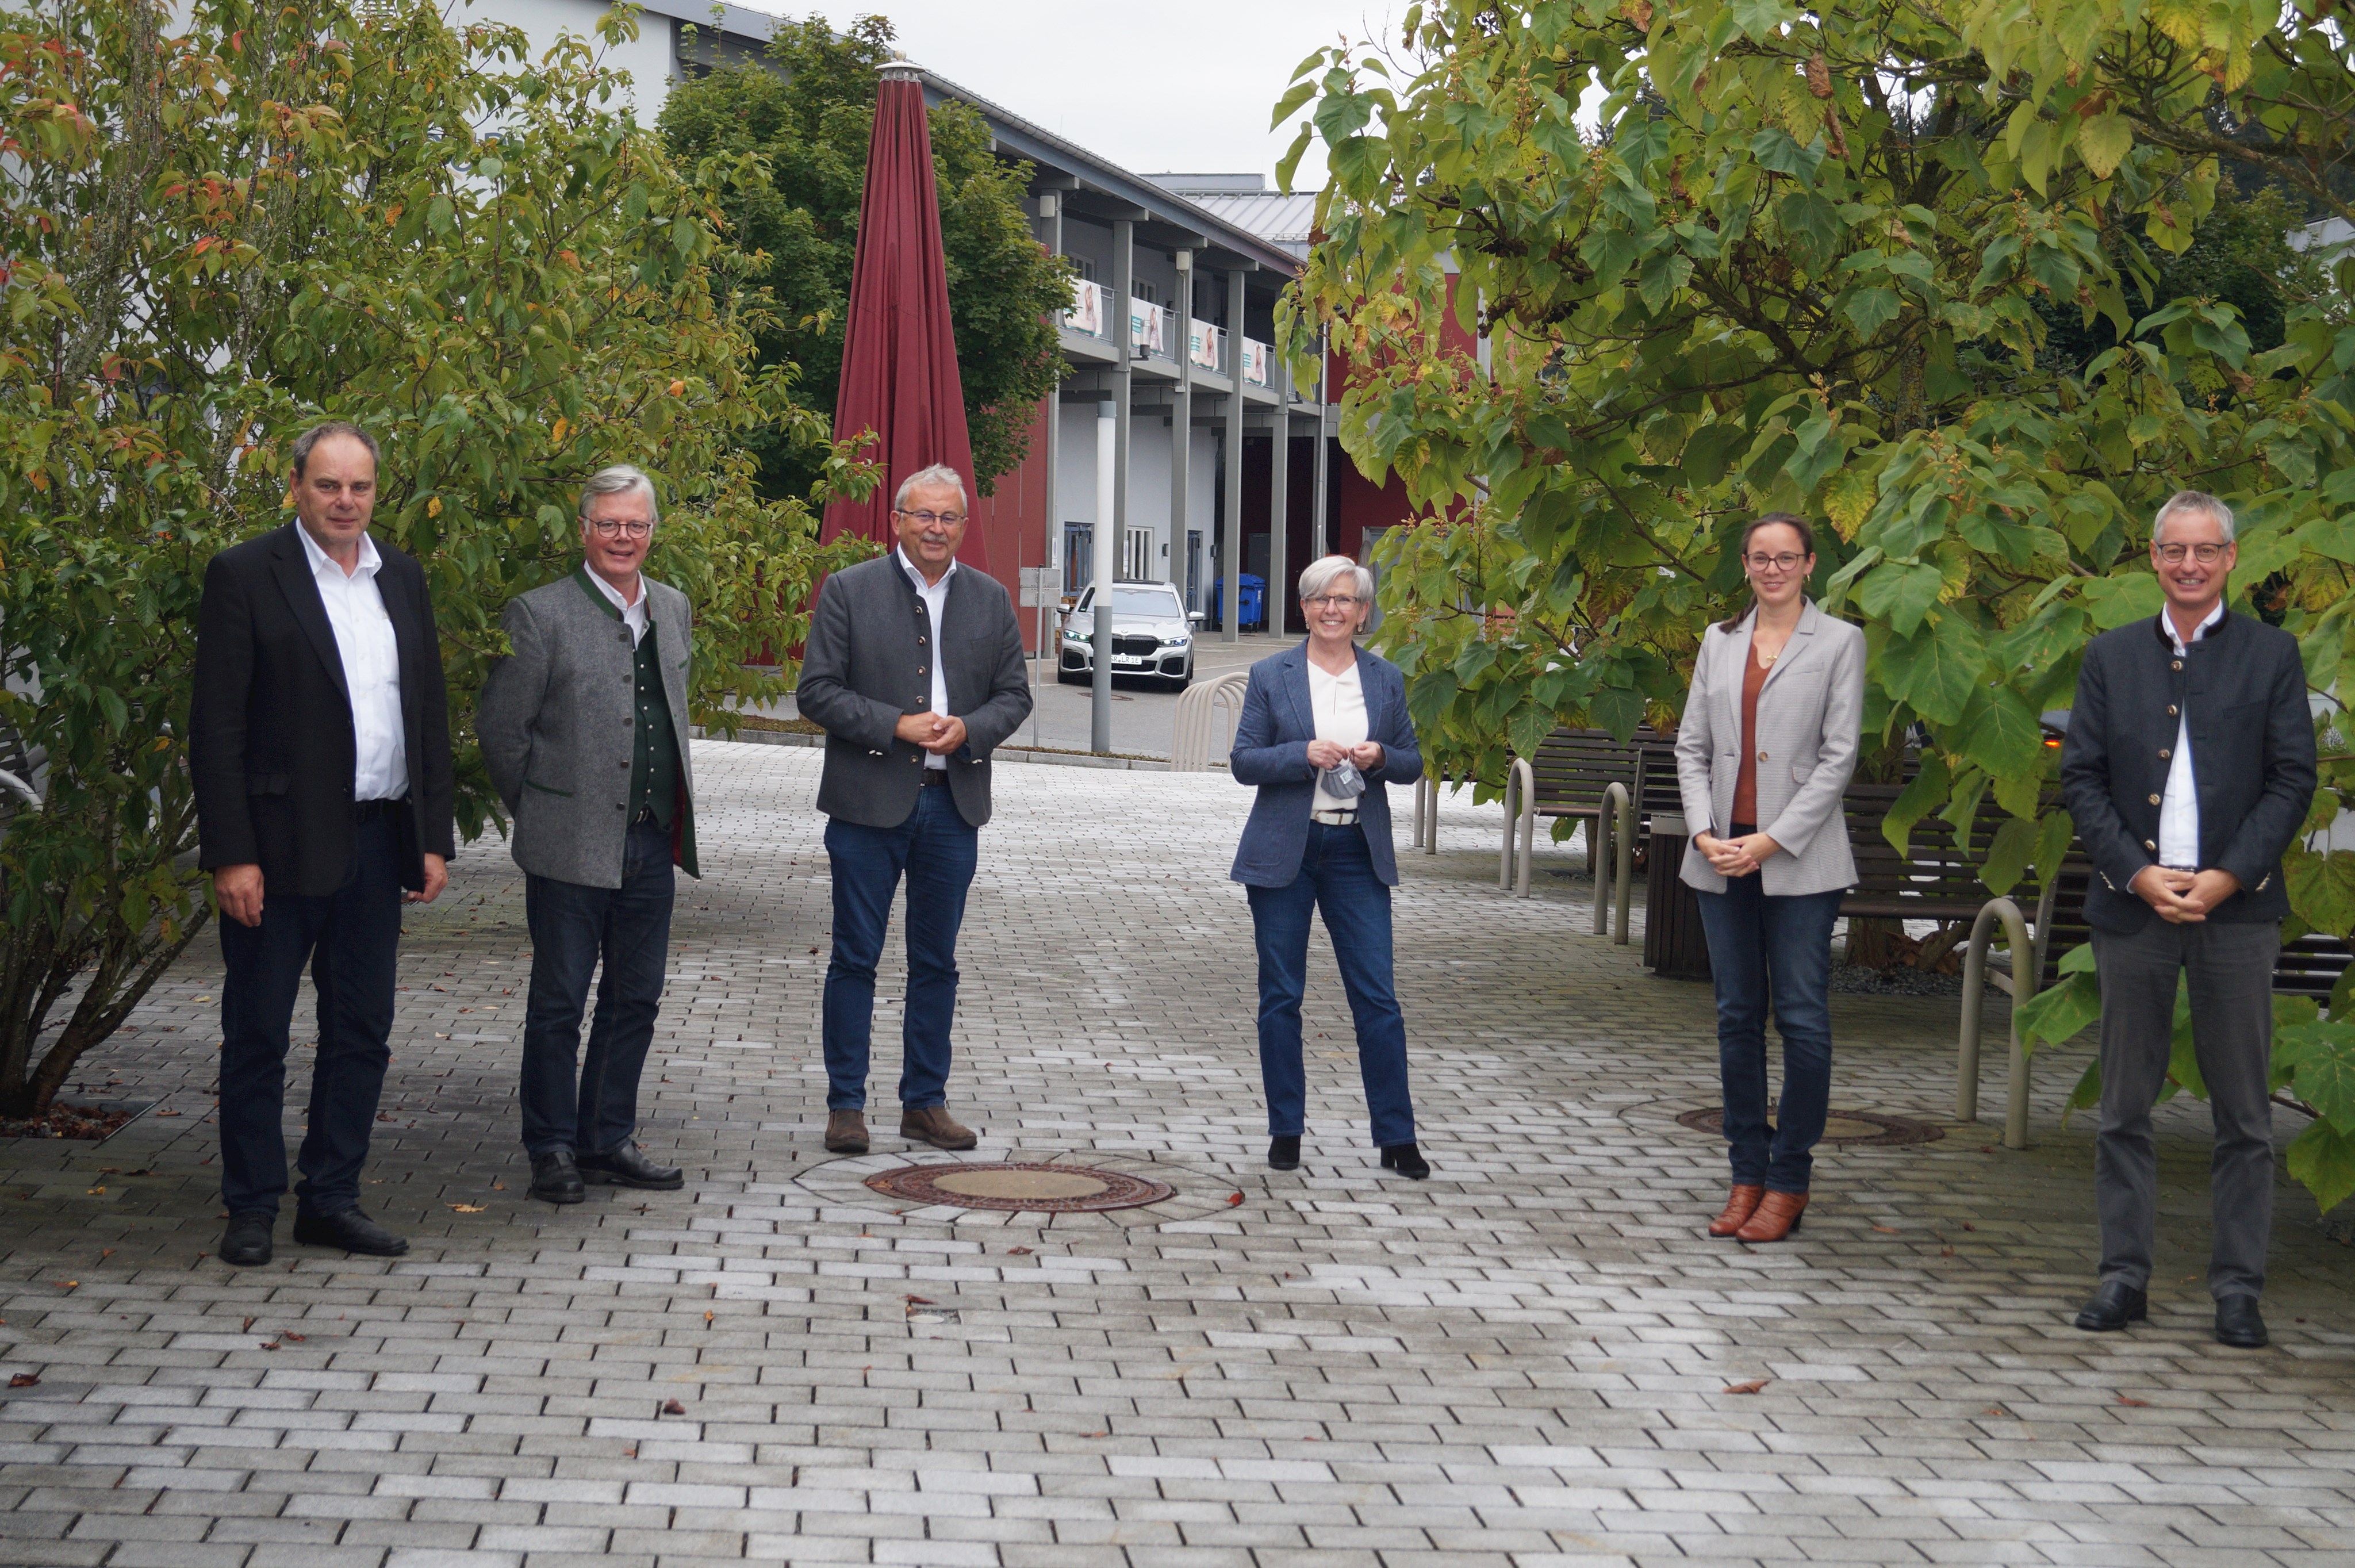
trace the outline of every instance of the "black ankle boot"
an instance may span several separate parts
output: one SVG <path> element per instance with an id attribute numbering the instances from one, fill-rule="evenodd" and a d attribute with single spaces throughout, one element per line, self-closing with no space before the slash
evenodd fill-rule
<path id="1" fill-rule="evenodd" d="M 1418 1180 L 1427 1179 L 1431 1173 L 1432 1167 L 1420 1154 L 1414 1142 L 1384 1147 L 1381 1151 L 1381 1164 L 1384 1168 L 1395 1170 L 1406 1177 Z"/>
<path id="2" fill-rule="evenodd" d="M 1300 1167 L 1300 1136 L 1275 1136 L 1271 1137 L 1267 1159 L 1271 1168 L 1283 1171 L 1295 1170 Z"/>

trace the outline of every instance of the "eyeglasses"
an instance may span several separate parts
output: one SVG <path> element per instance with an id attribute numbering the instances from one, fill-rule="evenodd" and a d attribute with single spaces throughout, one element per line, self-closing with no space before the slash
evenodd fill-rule
<path id="1" fill-rule="evenodd" d="M 601 520 L 590 520 L 587 525 L 594 534 L 602 539 L 610 539 L 624 537 L 633 539 L 644 539 L 650 536 L 654 524 L 645 521 Z"/>
<path id="2" fill-rule="evenodd" d="M 2188 546 L 2182 543 L 2159 544 L 2157 548 L 2160 559 L 2169 564 L 2180 564 L 2185 559 L 2188 551 L 2200 565 L 2211 565 L 2221 559 L 2225 550 L 2231 548 L 2230 544 L 2202 543 Z"/>
<path id="3" fill-rule="evenodd" d="M 1797 553 L 1785 552 L 1777 554 L 1753 553 L 1744 558 L 1751 570 L 1762 572 L 1772 571 L 1787 572 L 1798 568 L 1808 557 Z"/>
<path id="4" fill-rule="evenodd" d="M 961 513 L 937 513 L 928 510 L 911 511 L 900 509 L 896 511 L 896 515 L 912 520 L 921 527 L 928 528 L 937 526 L 953 527 L 965 520 L 965 515 Z"/>
<path id="5" fill-rule="evenodd" d="M 1324 595 L 1308 599 L 1304 602 L 1314 608 L 1349 609 L 1362 603 L 1358 597 L 1348 595 Z"/>

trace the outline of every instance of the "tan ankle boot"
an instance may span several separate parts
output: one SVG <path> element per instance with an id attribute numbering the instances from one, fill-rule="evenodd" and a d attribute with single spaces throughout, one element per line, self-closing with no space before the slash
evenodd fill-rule
<path id="1" fill-rule="evenodd" d="M 1735 1238 L 1749 1243 L 1778 1243 L 1796 1230 L 1808 1200 L 1807 1193 L 1790 1193 L 1769 1190 L 1764 1195 L 1753 1217 L 1734 1232 Z"/>
<path id="2" fill-rule="evenodd" d="M 903 1108 L 900 1136 L 945 1150 L 972 1149 L 977 1143 L 977 1133 L 954 1121 L 943 1106 L 922 1108 Z"/>
<path id="3" fill-rule="evenodd" d="M 1737 1185 L 1733 1186 L 1722 1211 L 1708 1226 L 1707 1232 L 1710 1237 L 1721 1239 L 1733 1236 L 1751 1218 L 1760 1204 L 1764 1192 L 1763 1185 Z"/>

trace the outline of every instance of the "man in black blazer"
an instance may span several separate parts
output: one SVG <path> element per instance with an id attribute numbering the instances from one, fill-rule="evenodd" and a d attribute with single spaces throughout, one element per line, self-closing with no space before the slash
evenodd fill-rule
<path id="1" fill-rule="evenodd" d="M 865 1105 L 876 968 L 900 879 L 907 880 L 908 987 L 903 1024 L 900 1136 L 947 1149 L 971 1148 L 978 1139 L 944 1108 L 956 987 L 955 944 L 977 856 L 977 829 L 991 816 L 990 753 L 1019 727 L 1031 707 L 1019 625 L 1003 586 L 954 560 L 966 528 L 964 481 L 954 470 L 937 464 L 908 476 L 894 498 L 898 548 L 828 578 L 814 612 L 797 691 L 798 712 L 828 731 L 818 806 L 831 817 L 826 834 L 833 880 L 833 949 L 824 989 L 822 1036 L 829 1083 L 826 1148 L 839 1153 L 866 1153 Z"/>
<path id="2" fill-rule="evenodd" d="M 2096 1195 L 2102 1239 L 2099 1289 L 2075 1320 L 2080 1329 L 2111 1331 L 2145 1317 L 2155 1243 L 2157 1167 L 2150 1111 L 2168 1074 L 2179 975 L 2187 976 L 2199 1069 L 2209 1091 L 2216 1143 L 2211 1172 L 2213 1248 L 2209 1277 L 2220 1342 L 2251 1349 L 2267 1342 L 2261 1313 L 2274 1179 L 2269 1090 L 2272 976 L 2288 903 L 2280 861 L 2308 813 L 2317 784 L 2317 747 L 2299 649 L 2288 634 L 2223 607 L 2235 557 L 2232 512 L 2216 497 L 2186 490 L 2160 508 L 2150 557 L 2167 603 L 2155 621 L 2137 621 L 2094 638 L 2084 653 L 2061 772 L 2067 805 L 2095 869 L 2086 904 L 2102 996 Z"/>
<path id="3" fill-rule="evenodd" d="M 224 954 L 220 1105 L 222 1189 L 230 1218 L 218 1255 L 249 1267 L 271 1260 L 274 1221 L 288 1181 L 282 1124 L 292 1009 L 306 963 L 316 989 L 318 1031 L 293 1231 L 297 1243 L 398 1256 L 408 1243 L 362 1213 L 357 1190 L 387 1067 L 402 902 L 431 902 L 442 890 L 453 846 L 453 779 L 438 636 L 423 572 L 411 558 L 368 535 L 377 494 L 378 443 L 357 426 L 335 421 L 304 433 L 291 448 L 294 522 L 220 553 L 208 563 L 200 609 L 189 743 L 203 868 L 213 872 Z"/>

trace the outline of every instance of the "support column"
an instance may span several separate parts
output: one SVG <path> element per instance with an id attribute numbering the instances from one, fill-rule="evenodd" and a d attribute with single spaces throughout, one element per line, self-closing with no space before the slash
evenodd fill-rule
<path id="1" fill-rule="evenodd" d="M 1225 436 L 1224 510 L 1221 570 L 1222 595 L 1220 616 L 1223 642 L 1234 643 L 1240 636 L 1240 578 L 1242 567 L 1242 455 L 1244 423 L 1243 329 L 1245 304 L 1245 274 L 1241 269 L 1228 272 L 1227 346 L 1226 368 L 1232 389 L 1227 402 Z"/>
<path id="2" fill-rule="evenodd" d="M 1192 251 L 1181 248 L 1174 252 L 1178 373 L 1173 397 L 1171 451 L 1171 520 L 1168 531 L 1169 575 L 1188 609 L 1196 608 L 1185 576 L 1187 535 L 1189 507 L 1190 373 L 1191 277 Z"/>
<path id="3" fill-rule="evenodd" d="M 1058 386 L 1047 395 L 1044 458 L 1042 545 L 1034 612 L 1037 642 L 1032 673 L 1034 688 L 1041 682 L 1050 661 L 1060 666 L 1060 635 L 1050 635 L 1049 600 L 1060 590 L 1060 373 L 1066 367 L 1059 347 L 1057 351 Z M 1064 254 L 1060 192 L 1050 190 L 1039 196 L 1040 215 L 1046 226 L 1046 245 L 1051 258 Z M 1039 706 L 1034 699 L 1032 714 L 1032 744 L 1039 742 Z"/>
<path id="4" fill-rule="evenodd" d="M 1320 333 L 1317 388 L 1317 412 L 1312 475 L 1314 553 L 1319 557 L 1334 553 L 1336 542 L 1329 515 L 1328 461 L 1329 439 L 1327 435 L 1326 409 L 1329 394 L 1330 346 Z"/>
<path id="5" fill-rule="evenodd" d="M 1105 754 L 1113 750 L 1111 712 L 1113 639 L 1112 586 L 1116 575 L 1116 553 L 1124 544 L 1131 449 L 1133 342 L 1128 325 L 1133 282 L 1134 221 L 1123 218 L 1113 222 L 1114 338 L 1116 349 L 1111 379 L 1113 406 L 1112 503 L 1108 513 L 1100 507 L 1095 525 L 1093 670 L 1091 739 L 1092 751 Z"/>
<path id="6" fill-rule="evenodd" d="M 1280 637 L 1286 633 L 1284 613 L 1290 589 L 1288 546 L 1289 435 L 1291 423 L 1287 388 L 1278 389 L 1284 401 L 1279 403 L 1275 416 L 1270 484 L 1271 538 L 1266 600 L 1269 630 Z"/>

